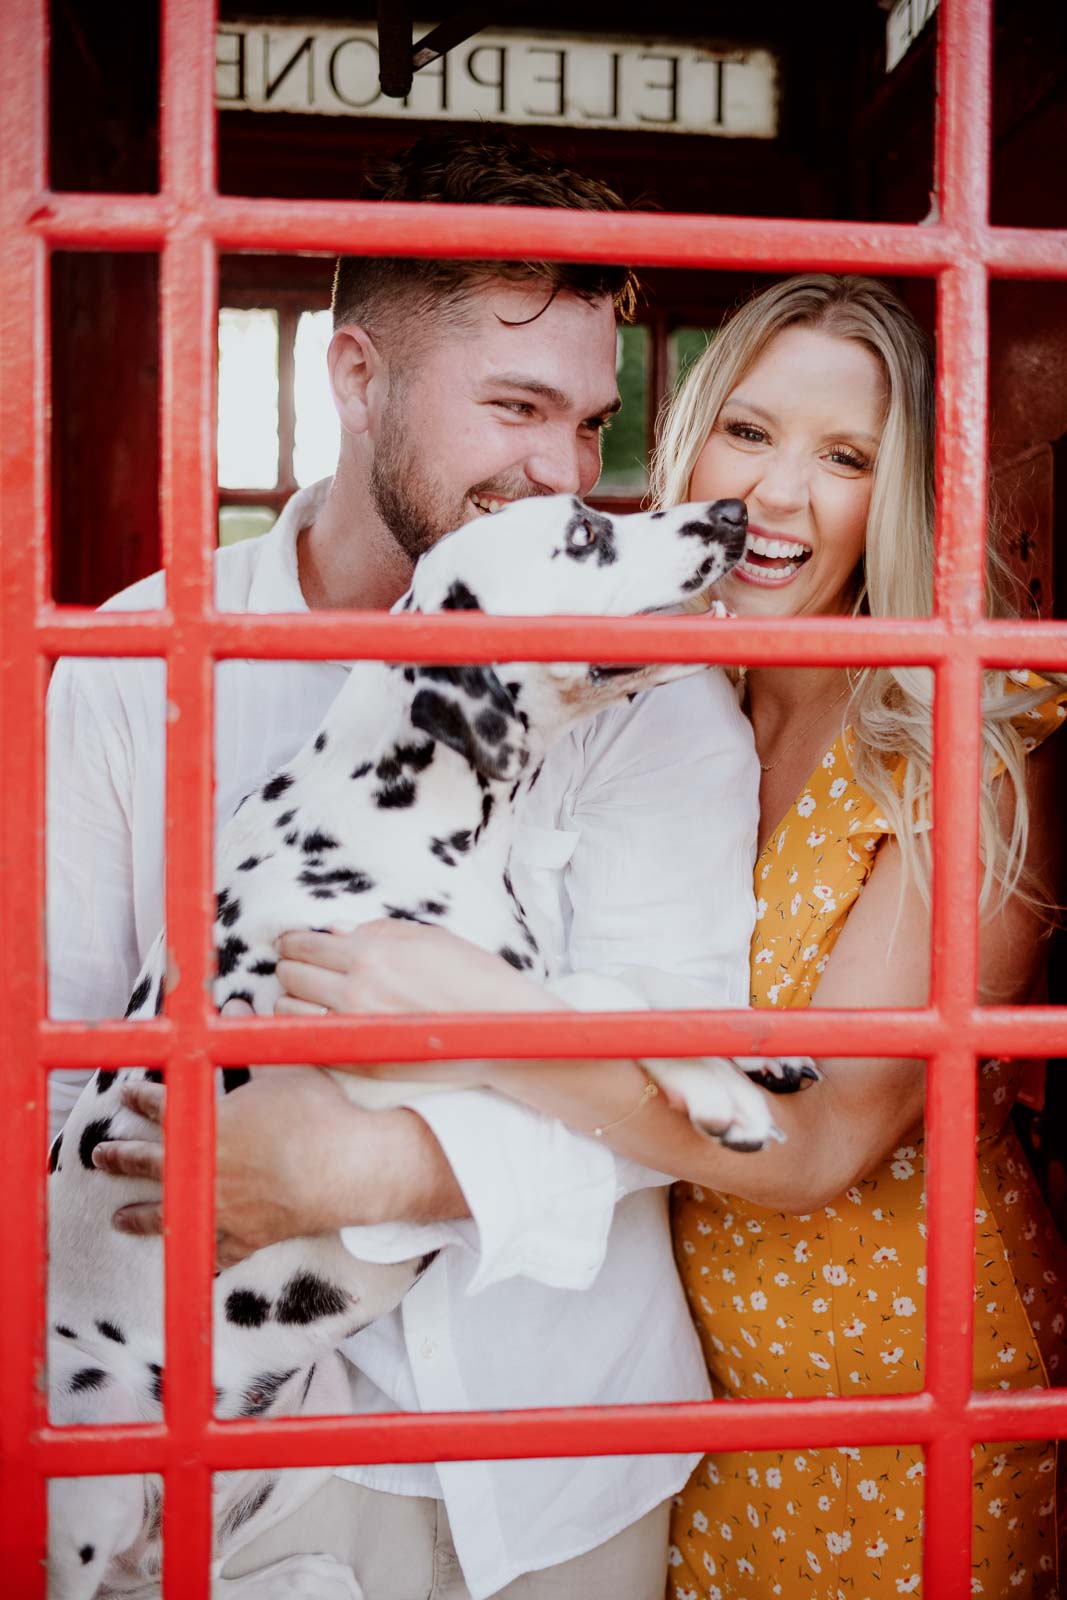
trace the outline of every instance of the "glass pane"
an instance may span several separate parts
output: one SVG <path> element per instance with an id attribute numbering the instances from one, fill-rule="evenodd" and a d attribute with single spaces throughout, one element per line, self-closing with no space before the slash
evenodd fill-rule
<path id="1" fill-rule="evenodd" d="M 648 355 L 651 334 L 646 326 L 628 326 L 619 329 L 618 342 L 617 374 L 622 408 L 604 434 L 602 475 L 597 485 L 597 494 L 642 495 L 647 487 L 648 421 Z"/>
<path id="2" fill-rule="evenodd" d="M 218 425 L 218 482 L 224 488 L 273 488 L 277 485 L 279 456 L 278 435 L 278 319 L 275 310 L 221 308 L 219 318 Z"/>
<path id="3" fill-rule="evenodd" d="M 268 507 L 234 506 L 224 506 L 219 508 L 219 545 L 224 546 L 237 543 L 247 539 L 257 537 L 270 530 L 276 519 L 276 513 Z"/>
<path id="4" fill-rule="evenodd" d="M 298 485 L 302 487 L 334 474 L 336 467 L 340 441 L 340 428 L 328 380 L 326 353 L 332 334 L 332 313 L 328 310 L 302 313 L 298 321 L 295 344 L 294 404 L 295 408 L 294 476 Z"/>
<path id="5" fill-rule="evenodd" d="M 691 326 L 674 329 L 669 337 L 668 352 L 668 385 L 671 390 L 679 383 L 695 360 L 701 355 L 713 336 L 715 330 Z"/>

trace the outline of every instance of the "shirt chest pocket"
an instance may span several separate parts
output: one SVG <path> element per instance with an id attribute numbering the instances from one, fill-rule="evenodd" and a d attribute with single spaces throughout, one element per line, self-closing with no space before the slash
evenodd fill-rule
<path id="1" fill-rule="evenodd" d="M 516 826 L 510 860 L 510 872 L 514 888 L 551 972 L 556 973 L 566 968 L 565 955 L 568 941 L 570 921 L 569 904 L 565 891 L 566 870 L 578 843 L 579 831 L 521 823 Z"/>

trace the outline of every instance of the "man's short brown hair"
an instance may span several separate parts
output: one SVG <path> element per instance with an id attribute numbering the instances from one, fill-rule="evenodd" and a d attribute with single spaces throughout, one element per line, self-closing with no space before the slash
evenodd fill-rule
<path id="1" fill-rule="evenodd" d="M 333 292 L 333 326 L 356 323 L 377 335 L 386 334 L 400 311 L 408 338 L 424 319 L 463 321 L 464 304 L 474 289 L 493 280 L 544 285 L 549 299 L 564 291 L 590 302 L 610 297 L 620 320 L 631 321 L 636 303 L 637 281 L 630 269 L 616 265 L 546 261 L 455 260 L 344 256 L 337 260 Z M 630 208 L 607 184 L 556 163 L 510 133 L 489 128 L 484 133 L 427 135 L 394 157 L 372 167 L 363 185 L 363 198 L 455 204 L 544 206 L 600 212 L 623 212 Z"/>

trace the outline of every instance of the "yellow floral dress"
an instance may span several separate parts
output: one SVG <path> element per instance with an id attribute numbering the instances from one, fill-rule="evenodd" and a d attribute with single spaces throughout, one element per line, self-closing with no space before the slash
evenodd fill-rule
<path id="1" fill-rule="evenodd" d="M 793 1217 L 686 1183 L 674 1186 L 673 1227 L 678 1264 L 717 1393 L 730 1397 L 904 1394 L 922 1388 L 925 1294 L 924 1150 L 920 1129 L 874 1172 L 817 1213 Z M 722 1454 L 706 1457 L 674 1505 L 667 1600 L 877 1600 L 922 1594 L 923 1450 L 919 1445 Z M 975 1277 L 975 1388 L 1046 1386 L 1067 1377 L 1064 1292 L 1067 1265 L 1009 1118 L 1025 1064 L 997 1061 L 984 1064 L 980 1075 Z M 758 915 L 750 953 L 753 1006 L 807 1006 L 889 826 L 854 779 L 845 735 L 828 752 L 756 862 Z M 1055 1443 L 1021 1442 L 980 1445 L 974 1451 L 972 1594 L 1050 1600 L 1057 1596 Z M 1027 744 L 1039 742 L 1064 716 L 1064 707 L 1052 702 L 1027 715 Z"/>

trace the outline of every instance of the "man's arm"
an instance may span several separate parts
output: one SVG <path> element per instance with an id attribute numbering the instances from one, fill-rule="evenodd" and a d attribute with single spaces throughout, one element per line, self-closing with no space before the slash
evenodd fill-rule
<path id="1" fill-rule="evenodd" d="M 135 930 L 132 838 L 132 748 L 110 662 L 63 659 L 57 663 L 50 685 L 47 706 L 47 919 L 49 1015 L 59 1020 L 122 1017 L 140 961 Z M 51 1134 L 58 1132 L 85 1082 L 85 1073 L 50 1073 Z M 148 671 L 161 666 L 153 662 L 132 667 Z"/>

